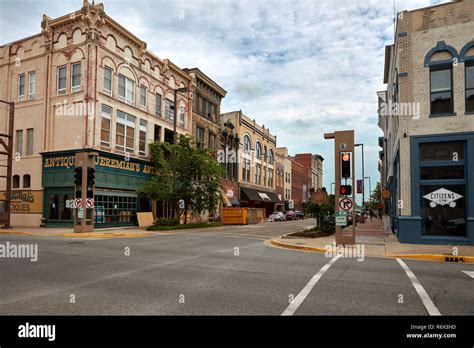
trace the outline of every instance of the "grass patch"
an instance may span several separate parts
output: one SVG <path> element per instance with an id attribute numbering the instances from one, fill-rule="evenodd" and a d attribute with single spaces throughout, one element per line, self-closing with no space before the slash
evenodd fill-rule
<path id="1" fill-rule="evenodd" d="M 290 234 L 287 235 L 290 236 L 308 238 L 317 238 L 326 237 L 331 235 L 335 233 L 335 228 L 330 228 L 322 230 L 320 230 L 320 228 L 315 226 L 315 227 L 301 231 Z"/>
<path id="2" fill-rule="evenodd" d="M 147 228 L 147 231 L 154 231 L 173 230 L 191 229 L 200 228 L 217 227 L 222 226 L 222 222 L 204 222 L 202 223 L 185 224 L 173 225 L 153 225 Z"/>

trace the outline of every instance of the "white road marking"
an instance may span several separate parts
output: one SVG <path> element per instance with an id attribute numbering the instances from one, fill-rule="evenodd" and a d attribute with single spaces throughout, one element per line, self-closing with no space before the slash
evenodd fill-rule
<path id="1" fill-rule="evenodd" d="M 430 316 L 440 316 L 441 314 L 430 298 L 428 294 L 418 280 L 414 274 L 409 268 L 401 259 L 397 258 L 398 262 L 404 270 L 423 303 Z"/>
<path id="2" fill-rule="evenodd" d="M 474 278 L 474 271 L 461 271 L 466 274 L 472 278 Z"/>
<path id="3" fill-rule="evenodd" d="M 294 313 L 302 303 L 311 291 L 312 289 L 323 275 L 330 267 L 333 264 L 343 255 L 339 254 L 333 258 L 326 264 L 321 268 L 317 274 L 313 276 L 307 284 L 293 300 L 285 310 L 282 314 L 282 316 L 290 316 L 294 314 Z"/>

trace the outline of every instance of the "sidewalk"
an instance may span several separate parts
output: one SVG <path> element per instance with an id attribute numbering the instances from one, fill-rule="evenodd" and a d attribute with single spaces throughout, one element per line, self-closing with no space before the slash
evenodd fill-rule
<path id="1" fill-rule="evenodd" d="M 381 219 L 373 218 L 372 223 L 369 218 L 366 222 L 357 224 L 356 229 L 356 243 L 364 246 L 365 256 L 406 258 L 437 261 L 467 262 L 474 263 L 474 246 L 435 245 L 407 244 L 401 244 L 389 228 L 385 228 Z M 335 242 L 335 235 L 321 238 L 301 238 L 284 236 L 271 240 L 271 244 L 280 247 L 299 250 L 325 253 L 327 249 L 332 247 Z M 453 248 L 457 247 L 457 260 L 453 255 Z M 348 229 L 353 228 L 350 225 Z"/>
<path id="2" fill-rule="evenodd" d="M 53 228 L 31 227 L 16 227 L 9 229 L 0 229 L 0 234 L 25 235 L 29 236 L 52 237 L 88 238 L 101 238 L 134 237 L 150 236 L 157 233 L 152 232 L 148 232 L 144 229 L 140 229 L 134 225 L 130 227 L 117 227 L 97 229 L 93 232 L 87 233 L 74 233 L 73 228 Z"/>

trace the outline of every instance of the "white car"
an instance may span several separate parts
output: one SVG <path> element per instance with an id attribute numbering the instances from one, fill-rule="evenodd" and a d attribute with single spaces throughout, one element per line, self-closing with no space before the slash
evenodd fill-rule
<path id="1" fill-rule="evenodd" d="M 278 212 L 274 212 L 269 216 L 269 220 L 272 221 L 285 221 L 286 219 L 285 213 L 281 212 L 276 211 Z"/>

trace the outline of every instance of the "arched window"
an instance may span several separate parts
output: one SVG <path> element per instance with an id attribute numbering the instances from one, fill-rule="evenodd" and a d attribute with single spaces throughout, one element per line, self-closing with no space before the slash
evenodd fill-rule
<path id="1" fill-rule="evenodd" d="M 250 137 L 248 135 L 244 135 L 244 152 L 249 153 L 251 150 L 251 144 Z"/>
<path id="2" fill-rule="evenodd" d="M 13 177 L 12 188 L 19 188 L 20 184 L 20 176 L 18 175 L 14 175 Z"/>
<path id="3" fill-rule="evenodd" d="M 268 157 L 268 162 L 269 164 L 273 164 L 274 160 L 274 154 L 272 149 L 270 149 Z"/>
<path id="4" fill-rule="evenodd" d="M 31 176 L 29 174 L 25 174 L 23 177 L 23 188 L 30 188 L 31 186 Z"/>
<path id="5" fill-rule="evenodd" d="M 459 58 L 456 49 L 448 45 L 443 41 L 439 41 L 435 47 L 434 47 L 426 54 L 424 62 L 425 67 L 429 67 L 430 79 L 430 116 L 452 115 L 454 111 L 453 85 L 453 62 L 457 62 Z"/>
<path id="6" fill-rule="evenodd" d="M 260 159 L 262 155 L 262 147 L 260 143 L 260 142 L 257 141 L 256 144 L 256 158 Z"/>

